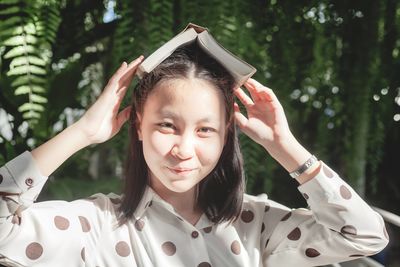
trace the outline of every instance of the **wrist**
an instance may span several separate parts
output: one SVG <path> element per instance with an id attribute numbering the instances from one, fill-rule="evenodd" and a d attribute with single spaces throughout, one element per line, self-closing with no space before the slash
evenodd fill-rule
<path id="1" fill-rule="evenodd" d="M 275 145 L 273 149 L 267 150 L 272 157 L 276 160 L 290 173 L 296 170 L 310 158 L 313 155 L 308 151 L 297 141 L 293 135 L 291 135 L 281 142 Z M 302 174 L 298 177 L 301 178 Z"/>
<path id="2" fill-rule="evenodd" d="M 271 156 L 276 160 L 290 173 L 296 170 L 306 162 L 313 155 L 308 151 L 297 141 L 293 135 L 292 135 L 284 141 L 280 143 L 272 153 L 270 152 Z M 322 162 L 318 161 L 296 178 L 300 185 L 310 180 L 318 174 Z"/>
<path id="3" fill-rule="evenodd" d="M 75 146 L 77 151 L 90 145 L 92 145 L 92 143 L 91 141 L 84 132 L 80 126 L 80 123 L 82 123 L 78 120 L 66 128 L 64 131 L 68 132 L 68 135 L 72 136 L 76 142 L 74 146 Z"/>

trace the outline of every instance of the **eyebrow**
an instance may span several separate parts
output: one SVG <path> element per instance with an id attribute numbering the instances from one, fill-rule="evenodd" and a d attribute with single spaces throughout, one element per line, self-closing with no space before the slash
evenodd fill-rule
<path id="1" fill-rule="evenodd" d="M 163 117 L 171 118 L 174 119 L 178 120 L 180 116 L 174 112 L 167 110 L 161 110 L 157 112 L 157 113 Z M 199 120 L 199 122 L 212 122 L 214 121 L 211 116 L 207 116 Z"/>

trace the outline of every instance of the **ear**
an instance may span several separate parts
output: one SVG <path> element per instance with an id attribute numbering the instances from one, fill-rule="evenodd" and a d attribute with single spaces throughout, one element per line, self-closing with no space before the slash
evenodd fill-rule
<path id="1" fill-rule="evenodd" d="M 137 118 L 136 123 L 136 127 L 139 140 L 140 141 L 142 141 L 143 137 L 142 139 L 142 133 L 141 126 L 142 118 L 141 114 L 137 112 L 136 115 Z"/>

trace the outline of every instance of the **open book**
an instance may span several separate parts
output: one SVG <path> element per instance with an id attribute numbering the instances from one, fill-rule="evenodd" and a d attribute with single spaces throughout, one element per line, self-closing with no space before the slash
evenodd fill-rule
<path id="1" fill-rule="evenodd" d="M 136 73 L 141 79 L 144 74 L 150 72 L 175 51 L 179 47 L 197 40 L 200 47 L 214 58 L 229 71 L 236 81 L 236 86 L 241 86 L 250 77 L 256 72 L 256 69 L 252 66 L 231 53 L 217 42 L 211 35 L 206 28 L 190 23 L 189 23 L 187 27 L 180 33 L 164 44 L 142 62 Z"/>

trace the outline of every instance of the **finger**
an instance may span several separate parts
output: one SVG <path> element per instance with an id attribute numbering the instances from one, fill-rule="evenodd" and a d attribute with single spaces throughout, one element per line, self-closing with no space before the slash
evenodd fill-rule
<path id="1" fill-rule="evenodd" d="M 272 111 L 278 109 L 283 109 L 283 108 L 277 97 L 273 91 L 273 90 L 263 85 L 257 81 L 251 78 L 247 81 L 254 87 L 260 88 L 258 89 L 259 91 L 261 87 L 260 95 L 268 104 L 267 106 L 268 110 Z"/>
<path id="2" fill-rule="evenodd" d="M 249 92 L 251 97 L 252 98 L 254 102 L 256 102 L 264 100 L 260 94 L 261 91 L 255 87 L 251 84 L 247 82 L 245 82 L 244 85 Z"/>
<path id="3" fill-rule="evenodd" d="M 128 88 L 132 82 L 132 81 L 134 77 L 134 72 L 136 71 L 137 67 L 131 71 L 125 74 L 124 75 L 120 80 L 119 82 L 118 82 L 117 93 L 123 88 Z"/>
<path id="4" fill-rule="evenodd" d="M 234 94 L 238 97 L 241 102 L 242 103 L 246 106 L 254 105 L 254 103 L 252 99 L 239 87 L 240 88 L 238 88 L 234 90 Z"/>
<path id="5" fill-rule="evenodd" d="M 134 73 L 135 73 L 138 67 L 142 61 L 144 57 L 142 56 L 137 59 L 131 62 L 128 66 L 124 73 L 121 76 L 119 80 L 120 87 L 124 86 L 129 87 L 134 77 Z M 117 92 L 121 89 L 117 88 Z"/>
<path id="6" fill-rule="evenodd" d="M 266 90 L 267 92 L 272 91 L 271 89 L 257 82 L 253 79 L 249 79 L 245 84 L 246 88 L 248 88 L 250 92 L 253 92 L 253 94 L 257 94 L 260 99 L 261 100 L 265 101 L 270 102 L 272 101 L 271 97 L 267 94 L 266 95 Z"/>
<path id="7" fill-rule="evenodd" d="M 129 63 L 128 67 L 130 67 L 138 63 L 138 62 L 143 60 L 144 58 L 144 56 L 142 55 L 140 56 L 134 60 Z"/>
<path id="8" fill-rule="evenodd" d="M 270 102 L 273 101 L 277 101 L 279 102 L 276 96 L 273 92 L 273 90 L 263 85 L 254 79 L 250 78 L 249 78 L 247 82 L 247 83 L 260 93 L 266 98 L 265 100 Z"/>
<path id="9" fill-rule="evenodd" d="M 247 124 L 248 120 L 240 111 L 239 106 L 237 103 L 234 103 L 234 115 L 236 123 L 238 124 L 241 129 L 244 129 Z"/>
<path id="10" fill-rule="evenodd" d="M 123 87 L 119 88 L 117 92 L 118 102 L 119 104 L 122 101 L 126 94 L 129 88 L 129 86 L 121 86 Z"/>
<path id="11" fill-rule="evenodd" d="M 118 101 L 115 105 L 119 107 L 119 106 L 127 92 L 130 84 L 131 84 L 133 77 L 133 73 L 134 73 L 141 62 L 145 56 L 141 56 L 131 62 L 127 67 L 125 71 L 122 75 L 119 82 L 118 81 L 118 86 L 114 86 L 116 87 L 116 93 L 118 97 Z"/>
<path id="12" fill-rule="evenodd" d="M 126 94 L 126 91 L 127 93 L 129 87 L 127 86 L 125 86 L 121 88 L 120 89 L 117 94 L 117 100 L 114 105 L 114 106 L 118 108 L 117 109 L 116 111 L 118 111 L 121 104 Z"/>
<path id="13" fill-rule="evenodd" d="M 270 88 L 270 90 L 267 90 L 260 92 L 260 95 L 263 100 L 268 102 L 272 102 L 274 101 L 273 98 L 273 92 Z"/>
<path id="14" fill-rule="evenodd" d="M 141 56 L 132 61 L 129 65 L 124 61 L 121 66 L 111 78 L 110 80 L 111 82 L 115 82 L 120 80 L 127 76 L 132 74 L 132 72 L 136 70 L 137 66 L 138 66 L 144 58 L 142 54 Z"/>
<path id="15" fill-rule="evenodd" d="M 281 104 L 275 94 L 272 89 L 267 88 L 267 89 L 264 93 L 263 91 L 264 96 L 267 100 L 270 105 L 269 105 L 272 109 L 283 108 Z"/>
<path id="16" fill-rule="evenodd" d="M 119 130 L 123 125 L 129 118 L 131 110 L 131 106 L 129 106 L 125 108 L 117 115 L 117 129 Z"/>
<path id="17" fill-rule="evenodd" d="M 127 67 L 127 63 L 124 61 L 121 65 L 113 75 L 110 80 L 116 79 L 119 75 L 121 75 L 126 68 Z"/>
<path id="18" fill-rule="evenodd" d="M 121 79 L 132 74 L 142 62 L 144 58 L 144 57 L 142 54 L 141 56 L 137 58 L 131 62 L 130 62 L 125 71 L 122 75 Z"/>
<path id="19" fill-rule="evenodd" d="M 236 112 L 240 112 L 240 107 L 239 106 L 235 101 L 234 104 L 234 111 Z"/>

